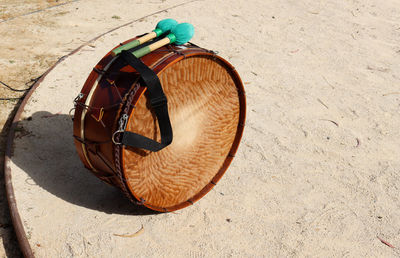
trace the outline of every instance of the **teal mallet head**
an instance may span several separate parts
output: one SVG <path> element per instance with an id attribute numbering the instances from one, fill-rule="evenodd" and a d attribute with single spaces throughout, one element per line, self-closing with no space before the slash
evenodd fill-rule
<path id="1" fill-rule="evenodd" d="M 189 23 L 181 23 L 177 25 L 171 30 L 171 33 L 166 37 L 170 38 L 171 43 L 173 43 L 177 45 L 181 45 L 186 43 L 193 37 L 194 33 L 194 26 Z"/>
<path id="2" fill-rule="evenodd" d="M 156 24 L 156 28 L 154 31 L 157 35 L 158 36 L 166 32 L 168 32 L 172 30 L 178 23 L 176 20 L 172 19 L 164 19 L 160 21 L 159 21 L 157 25 Z"/>
<path id="3" fill-rule="evenodd" d="M 194 29 L 192 25 L 188 23 L 182 23 L 177 25 L 176 25 L 166 37 L 149 45 L 135 51 L 131 53 L 138 58 L 139 58 L 161 47 L 171 43 L 175 43 L 177 45 L 181 45 L 186 43 L 193 37 L 194 33 Z"/>

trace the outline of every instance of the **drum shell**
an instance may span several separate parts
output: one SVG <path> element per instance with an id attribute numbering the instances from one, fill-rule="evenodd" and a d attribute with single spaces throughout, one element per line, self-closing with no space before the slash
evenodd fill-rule
<path id="1" fill-rule="evenodd" d="M 113 61 L 110 51 L 105 57 L 101 59 L 90 74 L 83 87 L 81 92 L 84 96 L 77 101 L 74 119 L 74 127 L 75 145 L 78 153 L 84 165 L 95 175 L 104 181 L 123 190 L 126 189 L 126 184 L 123 180 L 121 181 L 116 171 L 120 169 L 115 156 L 117 146 L 112 143 L 111 138 L 113 134 L 118 128 L 118 122 L 130 91 L 136 90 L 133 100 L 134 105 L 146 90 L 142 85 L 137 88 L 136 83 L 140 77 L 132 67 L 125 65 L 118 59 Z M 229 165 L 238 147 L 243 130 L 245 118 L 245 103 L 244 90 L 240 78 L 233 67 L 227 62 L 210 51 L 194 46 L 190 46 L 184 49 L 174 46 L 167 46 L 153 52 L 145 56 L 141 59 L 145 64 L 153 69 L 156 74 L 160 73 L 169 66 L 187 57 L 198 55 L 206 56 L 217 59 L 230 69 L 238 89 L 239 95 L 243 95 L 240 99 L 241 110 L 239 120 L 238 130 L 230 152 L 223 165 L 221 172 L 217 173 L 213 180 L 213 184 L 206 185 L 203 190 L 193 197 L 193 202 L 205 195 L 222 176 Z M 106 69 L 108 74 L 117 73 L 123 73 L 126 77 L 122 79 L 119 77 L 116 81 L 112 81 L 112 75 L 107 82 L 103 77 L 96 88 L 95 82 L 102 76 L 102 71 Z M 89 104 L 92 108 L 85 113 L 84 105 L 88 98 L 90 99 Z M 173 210 L 185 207 L 190 204 L 183 204 L 168 210 Z M 148 207 L 157 210 L 166 211 L 155 207 Z M 84 128 L 84 137 L 82 137 L 82 125 Z M 88 96 L 92 90 L 93 92 L 92 97 Z M 102 144 L 94 144 L 91 142 L 99 142 Z M 134 39 L 124 42 L 124 44 L 129 42 Z M 101 118 L 101 122 L 97 121 Z M 107 68 L 110 63 L 112 64 Z"/>

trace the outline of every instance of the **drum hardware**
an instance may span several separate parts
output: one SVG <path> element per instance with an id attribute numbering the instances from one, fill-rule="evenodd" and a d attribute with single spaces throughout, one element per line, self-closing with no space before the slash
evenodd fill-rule
<path id="1" fill-rule="evenodd" d="M 74 107 L 70 109 L 69 112 L 69 116 L 73 122 L 74 119 L 74 115 L 72 115 L 72 112 L 75 111 L 76 108 Z"/>
<path id="2" fill-rule="evenodd" d="M 76 107 L 76 103 L 80 100 L 86 95 L 82 93 L 79 93 L 75 99 L 74 98 L 73 102 Z"/>
<path id="3" fill-rule="evenodd" d="M 103 75 L 107 72 L 106 71 L 99 69 L 98 69 L 94 67 L 93 70 L 98 73 L 102 75 Z"/>
<path id="4" fill-rule="evenodd" d="M 121 133 L 123 133 L 125 130 L 128 119 L 128 115 L 126 114 L 124 114 L 119 121 L 119 126 L 118 130 L 113 133 L 112 138 L 111 138 L 113 143 L 116 145 L 120 145 L 123 143 L 119 142 L 116 142 L 115 139 L 116 134 Z"/>

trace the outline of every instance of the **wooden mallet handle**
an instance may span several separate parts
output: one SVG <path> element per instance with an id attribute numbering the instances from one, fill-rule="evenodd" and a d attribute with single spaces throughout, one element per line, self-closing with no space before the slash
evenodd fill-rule
<path id="1" fill-rule="evenodd" d="M 193 37 L 194 33 L 194 29 L 192 25 L 188 23 L 181 23 L 176 26 L 172 29 L 170 34 L 168 34 L 165 38 L 145 47 L 139 49 L 131 53 L 136 57 L 139 58 L 161 47 L 171 43 L 174 43 L 178 45 L 181 45 L 186 43 Z"/>
<path id="2" fill-rule="evenodd" d="M 114 56 L 118 55 L 120 52 L 124 50 L 128 50 L 140 45 L 161 35 L 164 33 L 171 31 L 178 23 L 173 19 L 166 19 L 159 21 L 156 26 L 155 30 L 143 36 L 124 45 L 117 48 L 112 51 L 111 55 Z"/>

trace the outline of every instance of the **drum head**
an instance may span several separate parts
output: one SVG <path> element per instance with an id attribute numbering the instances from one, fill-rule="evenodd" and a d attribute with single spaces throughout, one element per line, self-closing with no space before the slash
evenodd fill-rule
<path id="1" fill-rule="evenodd" d="M 245 111 L 245 99 L 241 82 L 237 74 L 229 64 L 222 59 L 200 54 L 185 58 L 176 63 L 170 64 L 158 74 L 164 91 L 168 100 L 168 107 L 173 133 L 173 141 L 169 146 L 158 152 L 151 152 L 128 147 L 124 147 L 122 153 L 122 169 L 129 189 L 138 200 L 143 198 L 147 207 L 162 211 L 170 211 L 185 207 L 191 204 L 207 193 L 221 177 L 229 165 L 236 150 L 242 134 Z M 145 93 L 138 101 L 130 116 L 126 130 L 140 134 L 155 140 L 160 141 L 158 124 L 155 116 L 150 107 Z"/>

